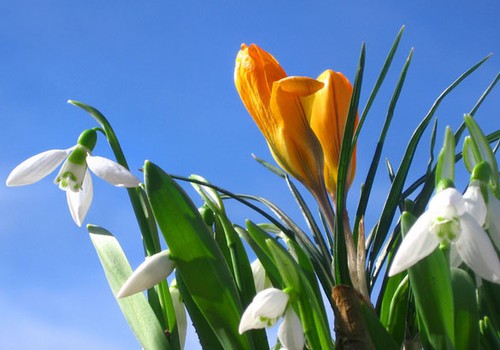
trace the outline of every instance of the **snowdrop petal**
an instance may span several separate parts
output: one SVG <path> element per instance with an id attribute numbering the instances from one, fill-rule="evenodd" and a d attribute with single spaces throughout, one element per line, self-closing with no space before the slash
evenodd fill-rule
<path id="1" fill-rule="evenodd" d="M 439 217 L 450 219 L 454 217 L 462 215 L 466 210 L 465 202 L 461 193 L 454 188 L 448 188 L 436 193 L 429 202 L 428 212 L 431 212 L 434 218 Z"/>
<path id="2" fill-rule="evenodd" d="M 79 226 L 81 226 L 87 214 L 91 204 L 93 197 L 93 189 L 92 180 L 90 174 L 88 170 L 86 170 L 81 190 L 76 192 L 69 190 L 66 191 L 67 202 L 72 217 L 75 223 Z"/>
<path id="3" fill-rule="evenodd" d="M 262 291 L 257 294 L 244 312 L 240 321 L 239 330 L 240 334 L 248 330 L 262 328 L 273 325 L 284 312 L 288 303 L 289 297 L 286 293 L 281 290 L 274 288 L 269 288 Z"/>
<path id="4" fill-rule="evenodd" d="M 278 337 L 280 341 L 282 350 L 303 350 L 305 343 L 304 335 L 301 323 L 299 318 L 295 312 L 292 307 L 289 307 L 285 313 L 283 322 L 281 324 L 278 331 Z"/>
<path id="5" fill-rule="evenodd" d="M 167 278 L 174 269 L 174 263 L 170 258 L 170 250 L 166 250 L 146 258 L 146 260 L 132 273 L 116 295 L 119 298 L 126 297 L 148 289 L 156 285 Z"/>
<path id="6" fill-rule="evenodd" d="M 49 150 L 33 156 L 29 158 L 17 166 L 9 175 L 6 181 L 6 186 L 20 186 L 32 184 L 44 178 L 52 172 L 61 164 L 71 151 L 71 149 L 65 150 L 58 150 Z"/>
<path id="7" fill-rule="evenodd" d="M 106 158 L 95 156 L 87 155 L 87 164 L 88 166 L 94 174 L 115 186 L 122 187 L 132 188 L 138 186 L 140 182 L 138 178 L 131 173 L 126 168 L 115 162 Z"/>
<path id="8" fill-rule="evenodd" d="M 466 213 L 461 218 L 462 231 L 459 239 L 455 242 L 459 255 L 468 266 L 480 277 L 495 283 L 500 283 L 500 262 L 493 246 L 487 234 L 470 214 Z"/>
<path id="9" fill-rule="evenodd" d="M 487 207 L 487 223 L 488 231 L 492 240 L 498 249 L 500 250 L 500 201 L 495 197 L 493 193 L 489 190 L 488 202 Z"/>
<path id="10" fill-rule="evenodd" d="M 430 229 L 433 219 L 433 215 L 428 211 L 420 216 L 404 238 L 392 262 L 389 272 L 389 276 L 395 275 L 407 269 L 428 255 L 439 245 L 440 241 L 439 237 L 437 235 L 430 233 Z"/>
<path id="11" fill-rule="evenodd" d="M 452 244 L 450 247 L 450 265 L 453 267 L 459 267 L 462 263 L 463 261 L 458 252 L 457 248 L 455 244 Z"/>
<path id="12" fill-rule="evenodd" d="M 483 227 L 486 221 L 487 209 L 480 187 L 476 182 L 472 182 L 467 189 L 463 196 L 465 203 L 467 213 L 474 217 L 478 223 Z"/>
<path id="13" fill-rule="evenodd" d="M 180 349 L 184 349 L 186 339 L 187 329 L 187 322 L 186 309 L 183 302 L 175 278 L 171 284 L 169 288 L 170 293 L 172 300 L 175 315 L 177 324 L 177 327 L 179 335 Z"/>
<path id="14" fill-rule="evenodd" d="M 266 288 L 271 287 L 271 283 L 267 277 L 266 272 L 259 259 L 255 259 L 251 264 L 252 273 L 255 285 L 255 288 L 257 293 L 265 289 Z"/>

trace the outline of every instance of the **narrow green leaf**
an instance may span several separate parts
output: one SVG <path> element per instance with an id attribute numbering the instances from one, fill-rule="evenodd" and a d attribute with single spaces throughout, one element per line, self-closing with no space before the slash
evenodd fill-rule
<path id="1" fill-rule="evenodd" d="M 255 290 L 252 276 L 252 272 L 248 256 L 239 236 L 236 232 L 226 213 L 222 200 L 218 192 L 214 188 L 204 185 L 202 185 L 198 182 L 203 182 L 209 185 L 208 181 L 200 176 L 195 175 L 191 175 L 190 178 L 197 180 L 197 183 L 191 183 L 197 192 L 201 195 L 207 206 L 211 208 L 221 226 L 225 236 L 225 240 L 229 254 L 229 259 L 228 266 L 229 266 L 239 292 L 242 304 L 245 308 L 251 302 L 255 294 Z M 220 249 L 225 251 L 226 247 L 220 247 Z"/>
<path id="2" fill-rule="evenodd" d="M 388 54 L 380 72 L 379 75 L 366 104 L 361 115 L 358 126 L 353 138 L 353 143 L 356 143 L 361 130 L 367 115 L 385 79 L 391 65 L 394 57 L 396 53 L 402 36 L 406 26 L 402 26 L 395 39 Z"/>
<path id="3" fill-rule="evenodd" d="M 339 162 L 336 199 L 336 206 L 335 210 L 337 214 L 335 218 L 335 222 L 334 243 L 335 247 L 333 253 L 335 281 L 336 285 L 343 284 L 350 284 L 350 277 L 348 269 L 348 263 L 347 250 L 344 233 L 344 213 L 348 213 L 345 204 L 347 192 L 346 184 L 347 174 L 351 158 L 354 152 L 355 146 L 353 139 L 363 78 L 365 61 L 365 45 L 363 44 L 361 50 L 359 61 L 353 86 L 353 90 L 351 98 L 342 141 L 339 158 Z"/>
<path id="4" fill-rule="evenodd" d="M 366 210 L 376 174 L 380 161 L 387 134 L 393 118 L 396 105 L 402 90 L 411 61 L 413 51 L 410 51 L 395 88 L 393 95 L 391 99 L 381 132 L 375 150 L 364 184 L 356 213 L 354 233 L 358 232 L 359 222 L 366 213 Z"/>
<path id="5" fill-rule="evenodd" d="M 441 94 L 436 100 L 413 134 L 407 146 L 401 163 L 397 171 L 395 178 L 388 195 L 378 223 L 375 228 L 368 261 L 372 264 L 379 252 L 379 251 L 387 237 L 386 237 L 392 223 L 398 204 L 402 200 L 401 195 L 416 149 L 424 132 L 439 106 L 444 98 L 468 76 L 484 63 L 490 57 L 488 56 L 480 61 L 465 72 L 448 87 Z"/>
<path id="6" fill-rule="evenodd" d="M 311 232 L 316 243 L 319 247 L 321 251 L 322 256 L 325 262 L 329 266 L 331 265 L 331 261 L 330 257 L 333 251 L 333 240 L 332 233 L 325 229 L 326 235 L 328 235 L 329 240 L 330 244 L 330 250 L 328 250 L 324 237 L 315 220 L 306 202 L 296 187 L 287 175 L 285 178 L 288 186 L 298 205 L 302 213 Z"/>
<path id="7" fill-rule="evenodd" d="M 238 334 L 238 327 L 242 312 L 242 307 L 236 287 L 224 258 L 221 252 L 197 209 L 184 191 L 163 170 L 147 160 L 144 167 L 146 193 L 150 201 L 155 217 L 171 252 L 171 259 L 175 261 L 177 269 L 183 280 L 187 290 L 213 330 L 223 347 L 229 349 L 252 349 L 248 336 Z"/>
<path id="8" fill-rule="evenodd" d="M 246 221 L 247 230 L 237 227 L 237 232 L 245 239 L 252 249 L 263 266 L 273 286 L 282 289 L 283 287 L 283 282 L 281 277 L 272 257 L 272 255 L 266 243 L 265 243 L 267 239 L 272 239 L 272 237 L 266 232 L 249 220 Z"/>
<path id="9" fill-rule="evenodd" d="M 393 350 L 399 350 L 400 348 L 393 338 L 387 331 L 381 323 L 374 311 L 364 303 L 360 302 L 360 308 L 362 313 L 371 339 L 376 349 Z"/>
<path id="10" fill-rule="evenodd" d="M 406 322 L 409 300 L 409 288 L 408 277 L 404 277 L 400 282 L 393 294 L 391 299 L 391 294 L 387 293 L 389 299 L 390 297 L 390 303 L 386 326 L 387 330 L 397 342 L 399 344 L 403 343 L 406 329 Z M 390 279 L 394 279 L 394 282 L 398 281 L 398 276 L 395 276 Z"/>
<path id="11" fill-rule="evenodd" d="M 132 296 L 117 300 L 120 307 L 130 326 L 144 349 L 153 350 L 159 350 L 172 349 L 156 316 L 143 293 L 139 293 Z M 87 228 L 90 234 L 90 237 L 98 255 L 107 279 L 114 296 L 131 274 L 132 270 L 124 253 L 115 237 L 109 232 L 102 228 L 88 224 Z"/>
<path id="12" fill-rule="evenodd" d="M 455 321 L 455 344 L 457 350 L 479 349 L 479 316 L 476 298 L 476 289 L 473 281 L 468 273 L 460 269 L 452 268 L 451 273 L 451 279 L 453 290 Z"/>
<path id="13" fill-rule="evenodd" d="M 410 284 L 419 318 L 422 325 L 420 329 L 425 345 L 425 339 L 436 349 L 454 349 L 455 334 L 454 329 L 454 318 L 453 295 L 449 268 L 443 254 L 440 249 L 436 249 L 434 252 L 408 269 L 408 275 L 410 279 Z M 414 216 L 406 212 L 401 216 L 401 229 L 403 236 L 408 232 L 410 228 L 416 220 Z"/>

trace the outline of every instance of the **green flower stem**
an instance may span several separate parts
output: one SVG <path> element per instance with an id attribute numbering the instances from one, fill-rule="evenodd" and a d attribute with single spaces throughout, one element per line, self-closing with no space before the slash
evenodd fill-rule
<path id="1" fill-rule="evenodd" d="M 150 256 L 161 251 L 158 232 L 156 228 L 156 223 L 148 201 L 142 188 L 138 187 L 134 188 L 127 188 L 128 193 L 141 233 L 146 256 Z M 105 135 L 118 163 L 127 169 L 130 169 L 117 137 L 113 129 L 108 121 L 101 112 L 94 108 L 81 102 L 72 100 L 68 100 L 69 103 L 85 110 L 97 121 L 104 131 Z M 156 308 L 155 305 L 161 305 L 160 300 L 162 300 L 164 305 L 164 301 L 170 299 L 170 296 L 165 295 L 165 288 L 159 288 L 160 297 L 152 290 L 147 296 L 157 300 L 150 300 L 150 303 L 160 321 L 163 320 L 162 324 L 168 329 L 170 329 L 170 324 L 166 324 L 167 320 L 164 320 L 163 311 Z M 174 315 L 174 310 L 171 302 L 166 305 L 172 307 L 167 310 L 167 314 Z"/>

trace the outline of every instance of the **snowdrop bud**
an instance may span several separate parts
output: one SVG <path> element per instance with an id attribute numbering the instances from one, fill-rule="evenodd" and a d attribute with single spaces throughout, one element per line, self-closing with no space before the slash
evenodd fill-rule
<path id="1" fill-rule="evenodd" d="M 132 295 L 150 288 L 164 280 L 174 269 L 174 263 L 170 258 L 170 250 L 166 250 L 146 258 L 146 260 L 132 273 L 118 292 L 116 296 L 120 298 Z"/>
<path id="2" fill-rule="evenodd" d="M 464 163 L 467 169 L 471 174 L 473 170 L 478 161 L 476 155 L 479 154 L 479 149 L 478 151 L 477 146 L 470 136 L 466 136 L 464 139 L 463 145 L 462 152 Z"/>
<path id="3" fill-rule="evenodd" d="M 455 162 L 455 140 L 454 135 L 450 128 L 451 127 L 446 127 L 445 138 L 443 146 L 438 157 L 435 180 L 437 185 L 441 180 L 448 179 L 454 182 Z"/>

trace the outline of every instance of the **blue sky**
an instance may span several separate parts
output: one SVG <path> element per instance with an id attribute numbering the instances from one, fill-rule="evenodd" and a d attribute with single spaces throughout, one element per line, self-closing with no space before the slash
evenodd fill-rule
<path id="1" fill-rule="evenodd" d="M 233 85 L 234 60 L 241 43 L 255 43 L 274 54 L 290 75 L 316 76 L 328 68 L 341 71 L 353 81 L 362 41 L 366 43 L 367 58 L 362 105 L 372 87 L 391 44 L 402 24 L 407 27 L 392 70 L 368 120 L 358 146 L 358 174 L 350 193 L 351 201 L 355 204 L 392 91 L 409 49 L 416 49 L 384 154 L 396 167 L 408 139 L 439 93 L 468 68 L 492 51 L 497 53 L 446 100 L 438 111 L 440 130 L 447 124 L 457 127 L 499 70 L 498 46 L 500 5 L 496 0 L 460 1 L 355 1 L 252 1 L 181 2 L 165 1 L 52 1 L 3 1 L 0 5 L 0 116 L 2 123 L 0 177 L 4 182 L 10 170 L 29 156 L 52 148 L 68 148 L 74 144 L 80 132 L 96 125 L 82 110 L 65 103 L 69 99 L 80 100 L 101 110 L 112 123 L 135 174 L 147 158 L 171 173 L 185 175 L 196 173 L 234 192 L 252 193 L 270 198 L 300 219 L 284 184 L 254 162 L 251 153 L 270 160 L 266 144 L 241 102 Z M 74 225 L 67 208 L 64 193 L 51 183 L 55 174 L 37 184 L 20 188 L 0 187 L 0 340 L 3 348 L 30 349 L 139 349 L 111 294 L 85 229 Z M 100 180 L 95 180 L 94 202 L 85 222 L 101 225 L 116 234 L 134 267 L 142 261 L 139 233 L 125 191 L 112 187 Z M 499 95 L 496 89 L 477 114 L 482 127 L 490 132 L 498 127 Z M 387 190 L 387 179 L 382 168 L 371 204 L 372 220 L 367 223 L 370 230 Z M 412 176 L 417 176 L 427 161 L 428 147 L 422 146 Z M 235 207 L 232 212 L 235 221 L 240 223 L 251 214 L 245 208 Z M 101 138 L 93 154 L 112 157 L 110 150 Z"/>

